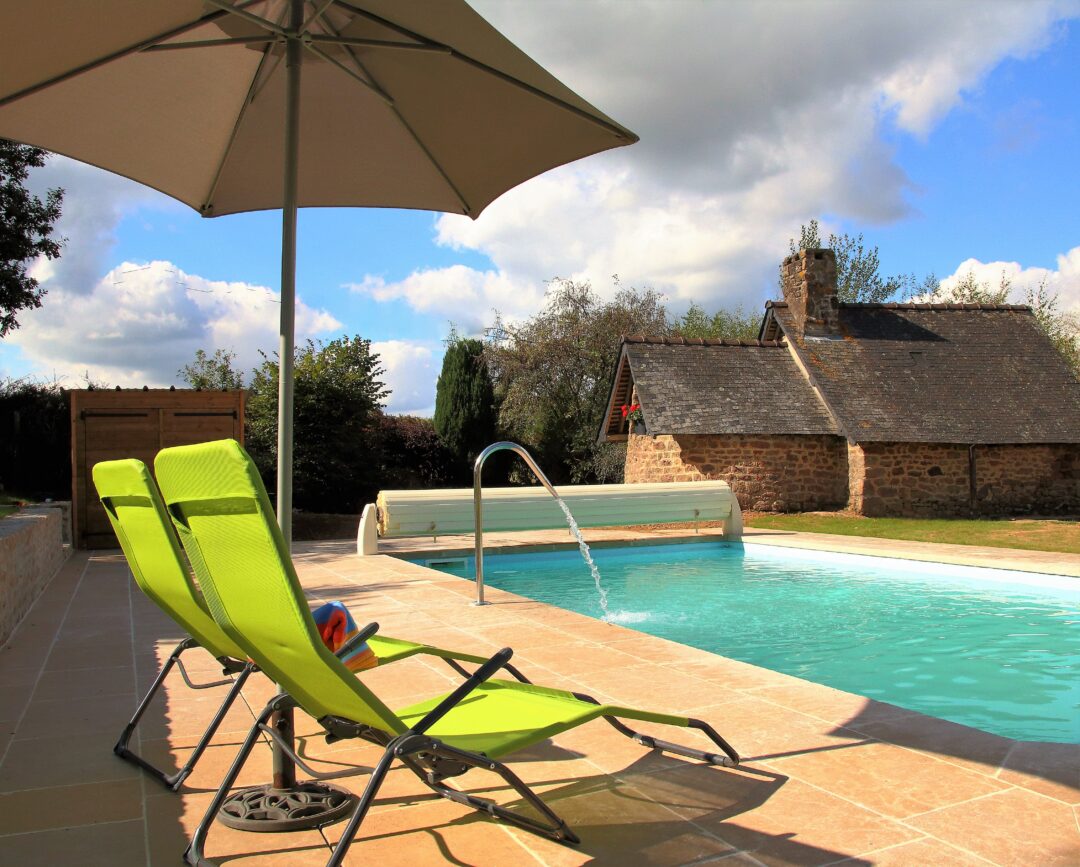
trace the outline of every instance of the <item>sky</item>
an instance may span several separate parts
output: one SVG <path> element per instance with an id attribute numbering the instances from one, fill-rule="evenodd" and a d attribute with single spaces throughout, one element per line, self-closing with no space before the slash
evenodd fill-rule
<path id="1" fill-rule="evenodd" d="M 557 277 L 587 280 L 606 298 L 620 285 L 657 289 L 676 315 L 694 301 L 709 311 L 738 304 L 756 310 L 777 293 L 777 266 L 803 223 L 817 217 L 824 232 L 860 234 L 880 251 L 882 275 L 935 273 L 947 285 L 969 273 L 996 286 L 1004 272 L 1018 297 L 1039 282 L 1058 294 L 1060 309 L 1080 312 L 1080 0 L 857 2 L 853 0 L 472 0 L 471 5 L 565 84 L 639 135 L 642 141 L 549 172 L 502 195 L 479 218 L 381 209 L 306 209 L 299 214 L 297 337 L 325 341 L 346 334 L 370 338 L 386 369 L 389 412 L 430 415 L 447 333 L 481 334 L 497 312 L 518 321 L 541 310 L 547 282 Z M 128 387 L 181 385 L 177 372 L 200 349 L 233 351 L 244 370 L 277 348 L 280 211 L 206 219 L 164 195 L 102 171 L 57 156 L 30 178 L 31 189 L 65 188 L 64 211 L 56 232 L 67 239 L 61 259 L 35 262 L 30 271 L 48 291 L 41 309 L 20 313 L 21 327 L 0 342 L 0 377 L 58 378 L 71 388 L 93 381 Z"/>

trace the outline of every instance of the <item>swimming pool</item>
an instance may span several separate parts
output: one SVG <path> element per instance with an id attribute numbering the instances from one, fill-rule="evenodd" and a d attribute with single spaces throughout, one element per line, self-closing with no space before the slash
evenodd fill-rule
<path id="1" fill-rule="evenodd" d="M 735 543 L 698 543 L 592 549 L 609 597 L 609 619 L 624 626 L 802 678 L 1017 739 L 1080 743 L 1080 579 Z M 594 583 L 577 550 L 537 553 L 485 553 L 485 581 L 489 585 L 595 617 L 602 616 Z M 441 561 L 413 560 L 449 573 L 472 578 L 472 557 L 437 565 Z"/>

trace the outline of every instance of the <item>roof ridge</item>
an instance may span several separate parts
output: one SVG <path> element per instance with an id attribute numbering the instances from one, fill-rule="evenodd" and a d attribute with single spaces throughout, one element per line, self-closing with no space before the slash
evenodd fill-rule
<path id="1" fill-rule="evenodd" d="M 622 335 L 621 344 L 644 344 L 678 346 L 717 346 L 767 348 L 780 348 L 786 346 L 782 340 L 741 339 L 735 338 L 688 338 L 681 336 L 651 336 L 643 334 Z"/>
<path id="2" fill-rule="evenodd" d="M 899 310 L 969 311 L 1026 312 L 1032 312 L 1030 305 L 1020 304 L 990 304 L 969 302 L 963 303 L 956 302 L 948 303 L 914 302 L 839 302 L 839 307 L 843 309 L 876 309 Z M 768 300 L 765 308 L 787 308 L 789 304 L 785 301 Z"/>

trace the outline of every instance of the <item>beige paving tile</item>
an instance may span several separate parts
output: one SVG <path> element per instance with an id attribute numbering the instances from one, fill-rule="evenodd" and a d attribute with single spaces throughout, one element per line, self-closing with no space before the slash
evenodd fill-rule
<path id="1" fill-rule="evenodd" d="M 75 785 L 99 781 L 136 778 L 139 772 L 131 765 L 115 756 L 112 749 L 120 729 L 110 734 L 87 734 L 74 730 L 57 737 L 15 740 L 0 765 L 0 792 L 9 792 L 32 788 Z"/>
<path id="2" fill-rule="evenodd" d="M 108 644 L 84 641 L 58 642 L 52 648 L 45 666 L 45 670 L 81 670 L 130 665 L 132 661 L 132 649 L 130 638 L 123 641 L 114 640 Z"/>
<path id="3" fill-rule="evenodd" d="M 14 720 L 21 717 L 29 703 L 34 690 L 33 684 L 16 686 L 0 687 L 0 708 L 3 709 L 0 714 Z"/>
<path id="4" fill-rule="evenodd" d="M 742 851 L 767 864 L 822 864 L 917 838 L 919 834 L 889 819 L 774 772 L 748 765 L 745 769 L 731 770 L 691 766 L 652 775 L 643 791 Z"/>
<path id="5" fill-rule="evenodd" d="M 835 724 L 862 731 L 864 726 L 883 721 L 912 716 L 915 712 L 899 707 L 803 680 L 792 679 L 787 682 L 753 688 L 752 693 L 757 697 L 804 714 L 815 716 Z"/>
<path id="6" fill-rule="evenodd" d="M 33 697 L 38 700 L 63 700 L 74 701 L 92 697 L 120 695 L 134 697 L 136 683 L 133 667 L 128 665 L 75 670 L 54 670 L 42 672 Z"/>
<path id="7" fill-rule="evenodd" d="M 921 714 L 912 714 L 892 719 L 864 724 L 857 721 L 849 723 L 849 727 L 875 739 L 928 753 L 951 763 L 992 776 L 997 775 L 999 767 L 1015 744 L 1010 739 L 972 728 Z"/>
<path id="8" fill-rule="evenodd" d="M 580 780 L 564 786 L 543 791 L 544 799 L 581 839 L 581 845 L 572 849 L 548 842 L 516 829 L 511 832 L 544 864 L 663 865 L 694 863 L 734 851 L 730 845 L 699 825 L 687 821 L 668 806 L 654 801 L 643 788 L 608 776 L 601 775 Z"/>
<path id="9" fill-rule="evenodd" d="M 999 865 L 1039 865 L 1043 867 L 1073 867 L 1080 862 L 1080 833 L 1073 809 L 1061 803 L 1022 789 L 1011 789 L 993 795 L 924 814 L 906 820 L 909 824 L 947 843 L 963 848 Z"/>
<path id="10" fill-rule="evenodd" d="M 784 712 L 771 704 L 744 693 L 719 705 L 688 709 L 691 714 L 708 722 L 743 756 L 749 759 L 767 761 L 788 756 L 802 756 L 835 751 L 839 754 L 844 754 L 865 743 L 866 736 L 833 725 L 817 718 L 792 712 Z M 702 697 L 707 698 L 712 694 L 706 693 Z"/>
<path id="11" fill-rule="evenodd" d="M 372 812 L 366 818 L 348 852 L 346 863 L 350 865 L 377 864 L 393 867 L 414 867 L 418 865 L 457 864 L 520 867 L 538 862 L 507 833 L 506 829 L 486 815 L 441 799 L 434 802 Z M 339 823 L 324 830 L 328 839 L 336 844 L 345 826 Z"/>
<path id="12" fill-rule="evenodd" d="M 694 653 L 681 662 L 665 663 L 666 667 L 731 689 L 740 690 L 758 689 L 768 686 L 791 686 L 793 682 L 804 683 L 788 676 L 739 661 L 710 654 Z"/>
<path id="13" fill-rule="evenodd" d="M 612 696 L 622 703 L 632 706 L 644 706 L 648 709 L 670 712 L 697 706 L 713 706 L 741 697 L 723 685 L 713 683 L 660 666 L 649 666 L 646 662 L 627 668 L 609 668 L 589 670 L 581 675 L 582 681 Z M 606 656 L 608 651 L 605 649 L 596 656 Z"/>
<path id="14" fill-rule="evenodd" d="M 646 748 L 622 734 L 601 720 L 595 720 L 583 726 L 558 735 L 552 741 L 555 748 L 565 751 L 567 755 L 582 757 L 601 770 L 618 775 L 640 774 L 676 767 L 688 760 Z M 666 731 L 667 739 L 703 749 L 715 748 L 708 741 L 697 733 Z M 659 734 L 660 727 L 634 723 L 641 731 Z"/>
<path id="15" fill-rule="evenodd" d="M 1004 761 L 1004 766 L 998 776 L 1002 780 L 1071 804 L 1080 804 L 1080 744 L 1018 742 Z"/>
<path id="16" fill-rule="evenodd" d="M 0 688 L 27 686 L 32 687 L 37 681 L 41 672 L 41 665 L 22 667 L 9 666 L 2 664 L 2 656 L 0 656 Z"/>
<path id="17" fill-rule="evenodd" d="M 920 867 L 924 865 L 936 867 L 985 867 L 992 862 L 966 852 L 932 838 L 924 838 L 916 841 L 868 853 L 860 858 L 846 859 L 837 863 L 837 867 L 854 867 L 860 865 L 872 864 L 876 867 Z"/>
<path id="18" fill-rule="evenodd" d="M 515 653 L 514 659 L 543 667 L 565 676 L 572 677 L 602 670 L 614 670 L 620 674 L 630 674 L 644 664 L 640 658 L 592 642 L 575 642 L 564 640 L 526 647 Z"/>
<path id="19" fill-rule="evenodd" d="M 266 865 L 273 867 L 311 867 L 325 862 L 329 852 L 324 840 L 317 830 L 286 833 L 252 833 L 233 830 L 215 822 L 209 832 L 205 852 L 208 857 L 233 864 Z M 150 865 L 180 865 L 182 855 L 212 798 L 211 794 L 197 793 L 180 795 L 165 793 L 146 798 L 146 824 L 150 850 Z"/>
<path id="20" fill-rule="evenodd" d="M 676 668 L 687 661 L 687 646 L 649 635 L 632 634 L 627 636 L 621 635 L 606 643 L 612 648 L 639 657 L 644 660 L 659 664 L 672 663 Z"/>
<path id="21" fill-rule="evenodd" d="M 18 834 L 0 839 L 0 863 L 11 865 L 78 865 L 82 867 L 137 867 L 146 863 L 146 852 L 144 822 L 140 819 Z"/>
<path id="22" fill-rule="evenodd" d="M 142 818 L 141 782 L 135 778 L 79 785 L 43 788 L 0 794 L 0 836 L 106 822 L 114 822 Z M 0 838 L 0 852 L 5 843 Z"/>
<path id="23" fill-rule="evenodd" d="M 39 738 L 81 735 L 111 734 L 117 737 L 135 709 L 133 694 L 123 695 L 109 695 L 88 697 L 75 701 L 61 699 L 53 700 L 34 700 L 30 702 L 17 730 L 17 738 Z"/>
<path id="24" fill-rule="evenodd" d="M 769 766 L 882 814 L 902 818 L 981 797 L 1004 789 L 1004 784 L 988 777 L 913 751 L 882 743 L 870 742 L 845 749 L 820 751 L 769 760 Z"/>

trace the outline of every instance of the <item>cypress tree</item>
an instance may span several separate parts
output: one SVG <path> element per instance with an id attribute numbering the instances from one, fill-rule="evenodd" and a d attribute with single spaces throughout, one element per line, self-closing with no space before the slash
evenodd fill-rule
<path id="1" fill-rule="evenodd" d="M 484 348 L 481 341 L 473 339 L 457 339 L 448 344 L 437 383 L 434 427 L 440 439 L 454 457 L 463 480 L 470 478 L 471 465 L 481 450 L 496 439 L 497 416 L 493 386 L 484 357 Z"/>

